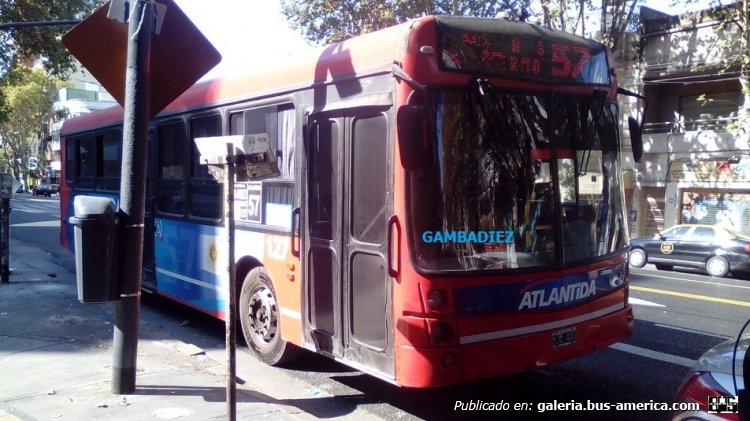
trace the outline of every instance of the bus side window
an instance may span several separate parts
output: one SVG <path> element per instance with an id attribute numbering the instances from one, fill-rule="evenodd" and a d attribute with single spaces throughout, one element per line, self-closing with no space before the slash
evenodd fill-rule
<path id="1" fill-rule="evenodd" d="M 268 135 L 272 151 L 275 155 L 280 172 L 278 178 L 270 178 L 262 182 L 262 198 L 261 203 L 254 203 L 258 199 L 257 194 L 249 194 L 246 199 L 250 201 L 246 205 L 238 204 L 240 209 L 247 209 L 246 213 L 241 211 L 236 215 L 237 220 L 254 223 L 261 223 L 273 226 L 289 229 L 288 224 L 291 219 L 291 212 L 294 200 L 294 186 L 295 150 L 297 138 L 297 128 L 296 111 L 291 104 L 283 104 L 243 110 L 232 112 L 229 116 L 229 135 L 250 135 L 264 133 Z M 257 187 L 249 187 L 248 192 L 254 193 Z"/>
<path id="2" fill-rule="evenodd" d="M 114 130 L 110 130 L 96 135 L 97 151 L 97 190 L 116 191 L 120 188 L 120 181 L 122 154 L 122 138 L 119 132 Z"/>
<path id="3" fill-rule="evenodd" d="M 271 149 L 276 156 L 281 174 L 279 178 L 284 179 L 293 179 L 296 136 L 296 117 L 295 110 L 291 104 L 271 106 L 232 113 L 229 118 L 230 124 L 230 135 L 245 135 L 268 133 Z"/>
<path id="4" fill-rule="evenodd" d="M 187 139 L 182 121 L 160 125 L 157 130 L 158 176 L 157 205 L 160 212 L 176 215 L 184 215 L 185 210 L 186 188 L 185 172 L 186 158 L 188 149 L 186 143 Z"/>
<path id="5" fill-rule="evenodd" d="M 223 210 L 223 184 L 216 181 L 210 174 L 208 170 L 208 165 L 201 164 L 200 155 L 194 142 L 194 138 L 220 136 L 222 133 L 221 116 L 216 114 L 195 118 L 190 121 L 190 135 L 192 147 L 192 171 L 190 183 L 190 214 L 197 217 L 215 219 L 221 219 Z"/>
<path id="6" fill-rule="evenodd" d="M 353 123 L 352 150 L 352 220 L 351 225 L 352 235 L 356 240 L 377 244 L 385 242 L 387 219 L 387 184 L 388 180 L 387 165 L 387 142 L 382 140 L 387 138 L 388 128 L 385 115 L 380 114 L 373 116 L 355 119 Z"/>
<path id="7" fill-rule="evenodd" d="M 77 164 L 78 158 L 78 146 L 79 138 L 67 138 L 65 146 L 65 179 L 68 184 L 75 184 L 75 180 L 78 172 Z"/>
<path id="8" fill-rule="evenodd" d="M 336 223 L 338 218 L 335 207 L 338 203 L 337 187 L 338 183 L 336 176 L 338 165 L 338 151 L 333 143 L 339 138 L 339 127 L 337 122 L 333 120 L 316 122 L 311 129 L 309 174 L 308 201 L 310 234 L 314 237 L 328 240 L 332 240 L 337 228 Z"/>
<path id="9" fill-rule="evenodd" d="M 93 136 L 87 136 L 79 139 L 78 144 L 77 159 L 76 163 L 77 167 L 76 182 L 77 187 L 85 189 L 94 189 L 95 185 L 95 178 L 97 174 L 97 160 L 96 141 Z"/>

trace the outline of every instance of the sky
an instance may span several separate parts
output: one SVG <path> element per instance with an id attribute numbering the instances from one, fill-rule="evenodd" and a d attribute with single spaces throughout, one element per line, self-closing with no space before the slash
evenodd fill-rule
<path id="1" fill-rule="evenodd" d="M 300 33 L 291 29 L 281 13 L 279 0 L 174 0 L 180 8 L 222 54 L 222 62 L 207 74 L 204 79 L 244 70 L 249 66 L 262 67 L 270 64 L 276 59 L 314 48 L 305 41 Z M 709 0 L 693 0 L 692 4 L 686 6 L 684 0 L 679 1 L 680 6 L 670 6 L 673 0 L 646 0 L 645 4 L 654 9 L 674 14 L 688 10 L 697 10 L 705 7 Z"/>
<path id="2" fill-rule="evenodd" d="M 209 72 L 204 78 L 240 71 L 248 66 L 261 67 L 271 64 L 274 60 L 294 54 L 299 51 L 314 49 L 303 38 L 301 34 L 292 30 L 279 10 L 281 5 L 278 0 L 174 0 L 180 8 L 222 54 L 222 62 Z"/>
<path id="3" fill-rule="evenodd" d="M 707 8 L 711 1 L 712 0 L 689 0 L 687 4 L 685 0 L 647 0 L 643 3 L 649 7 L 656 10 L 671 14 L 676 14 L 701 10 Z M 728 0 L 723 0 L 722 3 L 727 4 L 731 2 Z"/>

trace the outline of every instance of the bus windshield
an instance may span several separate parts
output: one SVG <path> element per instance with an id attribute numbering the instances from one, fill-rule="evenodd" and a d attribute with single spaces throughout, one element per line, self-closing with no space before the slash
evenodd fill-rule
<path id="1" fill-rule="evenodd" d="M 434 121 L 435 157 L 430 169 L 410 172 L 410 215 L 415 263 L 424 271 L 506 270 L 550 266 L 558 267 L 595 259 L 623 249 L 627 245 L 623 194 L 620 178 L 619 149 L 616 106 L 601 95 L 585 96 L 553 93 L 533 94 L 499 91 L 481 80 L 464 90 L 439 90 L 429 95 L 428 108 Z"/>

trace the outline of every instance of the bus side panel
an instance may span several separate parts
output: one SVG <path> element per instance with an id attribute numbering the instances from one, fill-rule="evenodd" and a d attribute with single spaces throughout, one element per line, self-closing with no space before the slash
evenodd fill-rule
<path id="1" fill-rule="evenodd" d="M 303 345 L 301 306 L 301 280 L 300 259 L 292 254 L 290 236 L 281 234 L 261 234 L 263 238 L 260 243 L 262 250 L 258 250 L 257 233 L 246 231 L 237 231 L 237 257 L 238 261 L 242 256 L 253 256 L 262 262 L 272 280 L 281 319 L 281 335 L 284 340 L 299 346 Z M 238 279 L 239 284 L 244 280 Z"/>
<path id="2" fill-rule="evenodd" d="M 226 246 L 223 236 L 224 229 L 220 227 L 195 224 L 197 223 L 157 218 L 155 222 L 155 240 L 154 244 L 157 279 L 157 292 L 223 320 L 225 313 L 227 299 L 225 258 L 226 254 Z"/>
<path id="3" fill-rule="evenodd" d="M 72 205 L 73 201 L 72 194 L 72 190 L 66 181 L 68 177 L 66 171 L 68 170 L 67 165 L 67 149 L 66 144 L 69 139 L 64 136 L 61 138 L 60 159 L 63 164 L 60 176 L 60 187 L 59 191 L 60 201 L 61 224 L 60 231 L 60 244 L 69 250 L 73 252 L 73 232 L 72 227 L 68 222 L 69 217 L 72 216 Z"/>
<path id="4" fill-rule="evenodd" d="M 202 225 L 192 222 L 156 218 L 155 223 L 155 246 L 157 281 L 157 292 L 225 321 L 228 292 L 226 284 L 226 229 L 222 226 Z M 250 256 L 263 264 L 272 280 L 282 320 L 282 338 L 297 345 L 302 345 L 299 259 L 291 255 L 290 236 L 269 234 L 248 230 L 236 229 L 235 234 L 235 260 Z M 240 286 L 243 279 L 237 279 Z"/>
<path id="5" fill-rule="evenodd" d="M 73 214 L 73 195 L 71 190 L 64 182 L 60 184 L 60 206 L 61 218 L 60 241 L 61 245 L 69 250 L 69 251 L 74 252 L 74 236 L 73 225 L 69 223 L 69 219 Z"/>

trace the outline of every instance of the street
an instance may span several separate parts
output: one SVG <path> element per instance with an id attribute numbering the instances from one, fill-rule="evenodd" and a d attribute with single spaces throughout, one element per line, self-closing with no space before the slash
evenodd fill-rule
<path id="1" fill-rule="evenodd" d="M 624 342 L 573 361 L 507 377 L 462 385 L 428 390 L 415 390 L 399 388 L 322 357 L 307 353 L 299 360 L 282 369 L 246 365 L 240 368 L 240 377 L 255 376 L 259 369 L 266 373 L 282 373 L 303 383 L 304 392 L 312 399 L 320 394 L 331 395 L 325 402 L 334 407 L 357 407 L 385 419 L 467 419 L 496 418 L 560 419 L 560 411 L 541 412 L 542 404 L 556 402 L 605 403 L 632 402 L 670 402 L 683 378 L 695 360 L 710 347 L 737 334 L 750 313 L 750 281 L 736 278 L 711 278 L 698 271 L 658 271 L 649 265 L 641 269 L 631 269 L 631 298 L 636 318 L 636 334 Z M 44 250 L 38 259 L 54 259 L 64 267 L 74 269 L 74 256 L 59 246 L 59 197 L 39 198 L 19 193 L 11 202 L 11 237 Z M 225 332 L 223 322 L 158 297 L 144 295 L 142 313 L 145 323 L 158 324 L 174 330 L 175 336 L 218 356 L 222 352 Z M 670 413 L 650 411 L 621 413 L 606 411 L 585 418 L 644 420 L 667 419 Z M 478 402 L 510 403 L 510 409 L 501 413 L 455 409 L 460 403 Z M 513 404 L 527 404 L 525 411 L 512 411 Z M 251 359 L 244 348 L 239 364 Z"/>

